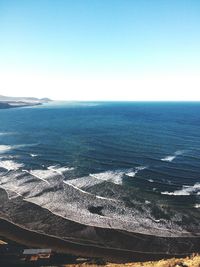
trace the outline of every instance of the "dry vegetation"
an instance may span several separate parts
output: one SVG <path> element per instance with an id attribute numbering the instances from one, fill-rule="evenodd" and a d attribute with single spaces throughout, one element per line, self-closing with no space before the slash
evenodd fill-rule
<path id="1" fill-rule="evenodd" d="M 200 267 L 200 256 L 196 255 L 193 255 L 193 256 L 185 258 L 179 259 L 172 258 L 172 259 L 156 261 L 140 263 L 135 263 L 117 264 L 113 264 L 111 263 L 99 265 L 92 263 L 84 263 L 80 264 L 66 265 L 69 267 L 82 267 L 86 266 L 93 267 L 99 266 L 116 267 L 123 267 L 121 266 L 130 267 Z"/>

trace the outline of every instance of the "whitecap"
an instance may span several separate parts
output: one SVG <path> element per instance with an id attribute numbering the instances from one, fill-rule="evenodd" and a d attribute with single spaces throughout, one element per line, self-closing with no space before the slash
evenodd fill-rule
<path id="1" fill-rule="evenodd" d="M 194 194 L 199 195 L 200 193 L 200 183 L 197 183 L 192 186 L 183 186 L 182 189 L 178 190 L 173 191 L 175 192 L 171 192 L 165 191 L 166 192 L 161 192 L 161 194 L 168 195 L 184 196 L 192 195 Z"/>
<path id="2" fill-rule="evenodd" d="M 175 156 L 165 156 L 167 157 L 160 159 L 163 161 L 171 162 L 172 161 L 177 157 Z"/>
<path id="3" fill-rule="evenodd" d="M 123 175 L 124 177 L 124 171 L 120 171 L 119 170 L 115 171 L 106 171 L 101 173 L 91 174 L 89 175 L 92 177 L 103 181 L 107 181 L 117 184 L 122 185 Z"/>
<path id="4" fill-rule="evenodd" d="M 133 169 L 126 170 L 122 170 L 106 171 L 101 173 L 97 173 L 91 174 L 89 176 L 97 179 L 102 181 L 106 181 L 114 183 L 120 185 L 122 185 L 123 181 L 124 174 L 125 175 L 130 177 L 134 177 L 138 172 L 147 168 L 146 166 L 137 166 L 133 172 Z"/>
<path id="5" fill-rule="evenodd" d="M 62 177 L 63 173 L 74 170 L 74 168 L 73 167 L 69 167 L 63 166 L 62 167 L 58 165 L 53 165 L 46 168 L 49 170 L 51 170 L 61 175 Z"/>
<path id="6" fill-rule="evenodd" d="M 6 145 L 0 145 L 0 153 L 4 153 L 11 150 L 12 148 L 12 146 Z"/>
<path id="7" fill-rule="evenodd" d="M 3 160 L 5 161 L 0 161 L 0 167 L 5 169 L 9 171 L 12 170 L 17 170 L 23 167 L 24 165 L 22 163 L 18 163 L 14 161 L 10 160 Z"/>
<path id="8" fill-rule="evenodd" d="M 195 203 L 194 208 L 200 208 L 200 204 L 196 204 Z"/>
<path id="9" fill-rule="evenodd" d="M 127 176 L 131 177 L 135 177 L 135 176 L 137 173 L 137 171 L 132 171 L 125 173 Z"/>
<path id="10" fill-rule="evenodd" d="M 172 155 L 167 156 L 161 159 L 162 161 L 171 162 L 178 156 L 183 154 L 185 152 L 183 150 L 179 150 L 177 151 Z"/>
<path id="11" fill-rule="evenodd" d="M 23 171 L 28 173 L 37 178 L 49 184 L 48 179 L 52 178 L 58 175 L 62 177 L 62 179 L 65 178 L 63 174 L 64 172 L 69 171 L 74 169 L 72 168 L 66 167 L 50 166 L 46 168 L 48 169 L 39 169 L 33 170 L 27 171 L 29 170 L 23 170 Z"/>
<path id="12" fill-rule="evenodd" d="M 130 177 L 135 177 L 135 176 L 138 172 L 147 168 L 146 166 L 139 166 L 137 167 L 136 167 L 134 171 L 130 171 L 125 173 L 125 175 L 129 176 Z"/>
<path id="13" fill-rule="evenodd" d="M 0 145 L 0 153 L 4 153 L 13 149 L 16 149 L 30 146 L 34 146 L 37 144 L 20 144 L 16 145 L 11 145 L 13 146 L 9 145 Z"/>
<path id="14" fill-rule="evenodd" d="M 30 156 L 33 157 L 37 157 L 39 155 L 31 153 Z"/>

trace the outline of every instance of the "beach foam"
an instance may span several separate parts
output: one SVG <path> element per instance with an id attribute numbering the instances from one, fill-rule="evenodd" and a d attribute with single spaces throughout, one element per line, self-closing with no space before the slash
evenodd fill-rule
<path id="1" fill-rule="evenodd" d="M 14 161 L 10 160 L 3 160 L 5 161 L 0 161 L 0 167 L 5 169 L 9 171 L 12 170 L 17 170 L 23 167 L 24 165 L 22 163 L 18 163 Z"/>
<path id="2" fill-rule="evenodd" d="M 65 166 L 61 167 L 58 165 L 53 165 L 46 168 L 49 170 L 51 170 L 58 173 L 58 174 L 63 175 L 63 173 L 74 170 L 74 168 L 72 167 L 67 167 Z"/>
<path id="3" fill-rule="evenodd" d="M 167 157 L 160 159 L 163 161 L 171 162 L 172 161 L 177 157 L 175 156 L 165 156 Z"/>
<path id="4" fill-rule="evenodd" d="M 200 183 L 197 183 L 192 186 L 183 186 L 182 189 L 178 190 L 173 191 L 175 192 L 171 192 L 165 191 L 167 192 L 161 192 L 161 193 L 166 195 L 170 195 L 183 196 L 196 194 L 194 195 L 200 195 Z"/>
<path id="5" fill-rule="evenodd" d="M 0 145 L 0 153 L 4 153 L 12 149 L 12 146 L 6 145 Z"/>
<path id="6" fill-rule="evenodd" d="M 134 169 L 136 170 L 131 169 L 123 170 L 107 171 L 100 173 L 90 174 L 90 178 L 91 177 L 95 178 L 99 180 L 111 182 L 117 184 L 122 185 L 123 181 L 124 174 L 125 175 L 130 177 L 134 177 L 138 172 L 147 168 L 146 166 L 139 166 Z"/>
<path id="7" fill-rule="evenodd" d="M 84 177 L 72 179 L 68 182 L 71 182 L 69 183 L 79 188 L 86 188 L 91 187 L 98 184 L 100 184 L 104 181 L 94 178 L 96 177 L 89 176 L 85 176 L 87 177 Z"/>
<path id="8" fill-rule="evenodd" d="M 137 167 L 136 167 L 134 171 L 131 171 L 124 174 L 128 176 L 131 177 L 135 177 L 135 176 L 138 172 L 147 168 L 146 166 L 139 166 Z"/>
<path id="9" fill-rule="evenodd" d="M 50 166 L 46 169 L 41 169 L 33 170 L 27 171 L 29 170 L 23 170 L 23 171 L 28 173 L 37 178 L 45 182 L 46 183 L 51 184 L 48 181 L 48 179 L 50 179 L 54 177 L 59 175 L 62 179 L 65 178 L 63 174 L 64 172 L 73 170 L 73 168 L 65 167 L 54 166 Z"/>
<path id="10" fill-rule="evenodd" d="M 125 172 L 120 170 L 116 170 L 118 171 L 108 171 L 100 173 L 92 174 L 90 174 L 90 176 L 103 181 L 106 181 L 121 185 L 122 185 L 123 175 L 124 177 Z"/>
<path id="11" fill-rule="evenodd" d="M 56 176 L 56 173 L 50 170 L 33 170 L 27 171 L 29 170 L 23 170 L 23 171 L 28 173 L 35 177 L 36 178 L 41 180 L 48 184 L 51 184 L 48 181 L 48 179 Z"/>

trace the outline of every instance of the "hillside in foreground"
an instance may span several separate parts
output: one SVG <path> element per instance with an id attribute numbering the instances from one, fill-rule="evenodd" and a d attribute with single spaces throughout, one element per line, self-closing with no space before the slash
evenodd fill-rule
<path id="1" fill-rule="evenodd" d="M 194 256 L 179 259 L 175 258 L 164 260 L 157 261 L 139 262 L 134 263 L 118 264 L 114 264 L 110 263 L 99 265 L 96 264 L 91 262 L 92 263 L 75 264 L 67 265 L 65 266 L 72 267 L 82 267 L 87 266 L 94 267 L 98 266 L 117 267 L 124 267 L 122 266 L 129 267 L 200 267 L 200 256 L 198 255 L 192 255 Z"/>

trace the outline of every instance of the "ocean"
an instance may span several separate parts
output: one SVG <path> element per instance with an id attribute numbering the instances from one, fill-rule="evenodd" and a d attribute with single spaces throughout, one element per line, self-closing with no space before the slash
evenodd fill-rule
<path id="1" fill-rule="evenodd" d="M 199 236 L 200 230 L 200 102 L 52 102 L 36 107 L 9 109 L 0 110 L 0 186 L 7 194 L 9 200 L 14 201 L 20 198 L 39 207 L 43 208 L 60 217 L 85 225 L 119 230 L 162 237 L 175 237 Z"/>

